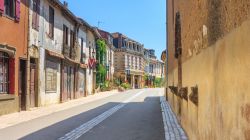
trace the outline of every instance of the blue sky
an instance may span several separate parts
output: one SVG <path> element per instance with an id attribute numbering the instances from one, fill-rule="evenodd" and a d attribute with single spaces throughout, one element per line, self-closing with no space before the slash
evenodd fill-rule
<path id="1" fill-rule="evenodd" d="M 156 54 L 159 59 L 161 54 L 161 53 L 166 47 L 166 0 L 66 0 L 68 3 L 69 9 L 77 16 L 82 18 L 86 21 L 93 26 L 98 26 L 98 21 L 101 21 L 99 28 L 100 28 L 109 32 L 118 32 L 122 33 L 135 40 L 143 44 L 145 48 L 151 48 L 156 50 Z"/>

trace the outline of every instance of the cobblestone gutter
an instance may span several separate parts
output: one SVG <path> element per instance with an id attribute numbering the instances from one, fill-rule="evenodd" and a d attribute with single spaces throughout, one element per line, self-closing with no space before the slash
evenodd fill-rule
<path id="1" fill-rule="evenodd" d="M 165 97 L 161 97 L 160 99 L 162 112 L 163 122 L 164 123 L 165 137 L 166 140 L 188 140 L 188 138 L 184 131 L 178 122 L 176 118 L 169 105 L 164 98 Z"/>

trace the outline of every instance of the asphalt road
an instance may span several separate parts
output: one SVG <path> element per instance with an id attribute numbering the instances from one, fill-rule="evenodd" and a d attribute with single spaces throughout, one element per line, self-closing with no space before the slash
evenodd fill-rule
<path id="1" fill-rule="evenodd" d="M 122 93 L 116 94 L 112 96 L 85 104 L 62 111 L 58 112 L 10 127 L 0 130 L 0 140 L 12 140 L 16 139 L 27 140 L 66 140 L 70 139 L 91 140 L 165 140 L 161 108 L 160 103 L 160 97 L 163 93 L 163 89 L 141 89 L 139 90 L 132 90 Z"/>

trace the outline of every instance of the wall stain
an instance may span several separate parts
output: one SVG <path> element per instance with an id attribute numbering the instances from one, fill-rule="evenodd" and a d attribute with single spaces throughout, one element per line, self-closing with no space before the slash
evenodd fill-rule
<path id="1" fill-rule="evenodd" d="M 241 112 L 243 119 L 244 117 L 249 124 L 250 122 L 250 104 L 246 104 L 245 106 L 241 107 Z"/>

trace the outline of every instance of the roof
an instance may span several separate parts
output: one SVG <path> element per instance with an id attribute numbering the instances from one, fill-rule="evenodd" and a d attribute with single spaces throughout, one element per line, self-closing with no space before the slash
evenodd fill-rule
<path id="1" fill-rule="evenodd" d="M 134 42 L 135 42 L 143 46 L 143 44 L 139 43 L 141 42 L 135 41 L 136 40 L 130 38 L 123 34 L 118 32 L 113 32 L 115 33 L 112 33 L 113 38 L 114 36 L 114 34 L 118 34 L 125 38 L 126 38 L 131 41 Z"/>

